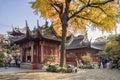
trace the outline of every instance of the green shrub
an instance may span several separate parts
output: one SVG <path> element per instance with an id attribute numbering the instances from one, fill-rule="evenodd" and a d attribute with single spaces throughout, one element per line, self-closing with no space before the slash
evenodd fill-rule
<path id="1" fill-rule="evenodd" d="M 3 62 L 0 58 L 0 67 L 3 67 Z"/>
<path id="2" fill-rule="evenodd" d="M 72 73 L 73 72 L 73 68 L 70 66 L 65 67 L 67 68 L 61 69 L 62 68 L 58 65 L 49 65 L 49 66 L 46 70 L 46 71 L 51 72 L 60 72 L 60 71 L 64 73 Z"/>
<path id="3" fill-rule="evenodd" d="M 94 67 L 93 66 L 89 64 L 90 65 L 84 65 L 79 67 L 79 68 L 84 69 L 94 69 Z"/>
<path id="4" fill-rule="evenodd" d="M 44 62 L 51 62 L 49 63 L 55 62 L 55 56 L 47 55 L 46 57 L 45 55 Z"/>
<path id="5" fill-rule="evenodd" d="M 75 68 L 71 65 L 67 65 L 65 69 L 63 71 L 66 73 L 72 73 L 73 72 L 73 68 Z"/>
<path id="6" fill-rule="evenodd" d="M 82 59 L 86 65 L 87 64 L 90 63 L 92 61 L 92 57 L 90 56 L 82 56 Z"/>
<path id="7" fill-rule="evenodd" d="M 0 58 L 4 58 L 5 57 L 3 53 L 0 53 Z"/>
<path id="8" fill-rule="evenodd" d="M 71 68 L 67 68 L 66 71 L 66 73 L 72 73 L 73 71 L 73 69 Z"/>
<path id="9" fill-rule="evenodd" d="M 0 53 L 0 67 L 4 67 L 3 66 L 2 62 L 3 63 L 4 54 L 2 53 Z"/>
<path id="10" fill-rule="evenodd" d="M 0 63 L 0 67 L 3 67 L 3 65 L 4 64 Z"/>
<path id="11" fill-rule="evenodd" d="M 46 70 L 46 71 L 51 72 L 60 72 L 61 71 L 61 67 L 58 65 L 49 65 L 49 66 Z"/>

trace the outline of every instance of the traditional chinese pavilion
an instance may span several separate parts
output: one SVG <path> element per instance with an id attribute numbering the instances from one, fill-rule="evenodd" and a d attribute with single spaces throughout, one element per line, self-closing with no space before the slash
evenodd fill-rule
<path id="1" fill-rule="evenodd" d="M 75 58 L 78 57 L 80 60 L 82 56 L 87 56 L 85 55 L 90 56 L 91 56 L 93 60 L 93 61 L 97 61 L 98 57 L 99 51 L 102 51 L 101 47 L 102 49 L 105 44 L 102 45 L 100 42 L 96 43 L 92 43 L 86 38 L 82 35 L 80 35 L 78 36 L 73 38 L 73 39 L 70 44 L 66 47 L 66 62 L 72 64 L 70 63 L 74 63 L 75 62 Z"/>
<path id="2" fill-rule="evenodd" d="M 55 64 L 59 64 L 60 56 L 60 51 L 59 47 L 61 42 L 61 40 L 60 36 L 57 35 L 53 28 L 53 27 L 48 26 L 48 22 L 46 22 L 46 24 L 42 26 L 39 26 L 39 24 L 37 21 L 37 28 L 33 28 L 35 29 L 32 31 L 30 30 L 28 26 L 27 21 L 26 22 L 26 27 L 22 31 L 18 28 L 13 28 L 13 30 L 12 32 L 8 32 L 9 36 L 10 39 L 12 44 L 18 44 L 20 47 L 21 58 L 22 62 L 21 67 L 24 68 L 32 68 L 32 67 L 34 64 L 38 67 L 36 68 L 41 68 L 41 64 L 44 64 L 44 58 L 49 55 L 54 56 L 55 58 Z M 100 49 L 100 43 L 90 43 L 90 41 L 82 35 L 77 36 L 79 37 L 73 37 L 72 35 L 66 38 L 68 42 L 66 48 L 66 62 L 69 63 L 74 63 L 75 61 L 75 57 L 78 56 L 81 60 L 81 56 L 88 55 L 92 57 L 94 62 L 95 61 L 98 56 L 99 51 L 102 51 L 102 49 Z"/>
<path id="3" fill-rule="evenodd" d="M 48 22 L 46 22 L 46 24 L 42 26 L 39 26 L 39 24 L 37 21 L 37 28 L 34 28 L 33 32 L 32 30 L 31 32 L 28 26 L 27 21 L 26 22 L 26 28 L 24 33 L 22 33 L 19 29 L 15 30 L 17 29 L 13 29 L 13 31 L 8 33 L 10 37 L 10 39 L 13 45 L 14 44 L 18 44 L 20 47 L 21 58 L 22 62 L 21 67 L 24 68 L 32 68 L 33 64 L 36 64 L 37 68 L 39 68 L 42 66 L 40 65 L 44 63 L 44 59 L 46 55 L 47 56 L 50 55 L 55 57 L 55 62 L 53 63 L 59 63 L 60 54 L 59 49 L 60 41 L 60 37 L 56 35 L 56 34 L 53 28 L 48 26 Z"/>

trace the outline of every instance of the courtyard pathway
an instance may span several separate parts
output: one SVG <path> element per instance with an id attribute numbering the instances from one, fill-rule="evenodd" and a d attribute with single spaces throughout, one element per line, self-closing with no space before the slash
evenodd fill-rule
<path id="1" fill-rule="evenodd" d="M 41 70 L 35 70 L 27 69 L 23 69 L 15 67 L 8 67 L 7 69 L 3 68 L 0 68 L 0 75 L 3 75 L 15 73 L 28 72 L 34 72 L 35 71 L 36 72 Z"/>
<path id="2" fill-rule="evenodd" d="M 6 69 L 0 68 L 0 80 L 120 80 L 120 70 L 114 69 L 91 69 L 87 70 L 85 69 L 81 69 L 76 73 L 54 73 L 48 72 L 37 70 L 30 70 L 24 69 L 12 68 Z"/>

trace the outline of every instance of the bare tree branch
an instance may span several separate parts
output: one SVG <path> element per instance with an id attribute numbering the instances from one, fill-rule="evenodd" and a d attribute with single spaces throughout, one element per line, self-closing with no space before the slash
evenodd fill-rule
<path id="1" fill-rule="evenodd" d="M 61 14 L 63 11 L 63 4 L 62 3 L 58 3 L 58 2 L 54 0 L 53 2 L 52 0 L 50 5 L 59 13 L 57 14 Z"/>
<path id="2" fill-rule="evenodd" d="M 65 5 L 66 3 L 65 10 L 64 14 L 67 15 L 69 14 L 69 9 L 71 0 L 65 0 Z M 68 16 L 66 16 L 67 18 L 68 21 Z"/>
<path id="3" fill-rule="evenodd" d="M 85 4 L 84 0 L 78 0 L 81 2 L 84 4 Z"/>
<path id="4" fill-rule="evenodd" d="M 68 18 L 70 19 L 74 17 L 83 10 L 89 6 L 87 5 L 83 5 L 79 10 L 80 11 L 73 12 L 75 13 Z"/>
<path id="5" fill-rule="evenodd" d="M 56 5 L 51 4 L 52 7 L 56 10 L 59 15 L 60 13 L 60 11 L 54 6 Z"/>
<path id="6" fill-rule="evenodd" d="M 100 23 L 95 21 L 92 19 L 81 16 L 78 15 L 75 17 L 80 18 L 86 20 L 87 20 L 96 24 L 100 24 Z"/>
<path id="7" fill-rule="evenodd" d="M 115 1 L 113 0 L 106 0 L 108 1 L 103 1 L 95 3 L 91 3 L 90 5 L 103 5 L 112 1 Z"/>
<path id="8" fill-rule="evenodd" d="M 63 11 L 63 4 L 61 3 L 57 3 L 59 2 L 55 1 L 54 5 L 59 8 L 60 12 L 60 15 Z"/>
<path id="9" fill-rule="evenodd" d="M 88 4 L 90 4 L 90 0 L 88 2 Z"/>
<path id="10" fill-rule="evenodd" d="M 51 3 L 49 4 L 57 11 L 58 15 L 60 12 L 61 11 L 56 8 L 60 8 L 56 5 L 54 4 L 57 3 L 55 0 L 54 1 L 50 0 Z"/>
<path id="11" fill-rule="evenodd" d="M 88 7 L 92 7 L 100 9 L 103 13 L 110 17 L 114 17 L 112 16 L 105 12 L 106 11 L 99 6 L 91 6 L 91 5 Z"/>
<path id="12" fill-rule="evenodd" d="M 98 6 L 106 4 L 115 0 L 110 0 L 102 1 L 94 3 L 90 3 L 89 1 L 91 0 L 89 0 L 87 4 L 83 5 L 80 9 L 72 14 L 69 18 L 70 19 L 74 17 L 86 8 L 90 6 L 96 6 L 94 5 Z"/>

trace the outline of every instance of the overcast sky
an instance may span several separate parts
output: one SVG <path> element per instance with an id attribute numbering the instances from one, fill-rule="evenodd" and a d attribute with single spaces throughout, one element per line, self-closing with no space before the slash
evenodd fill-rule
<path id="1" fill-rule="evenodd" d="M 32 28 L 37 24 L 37 20 L 39 20 L 39 24 L 42 25 L 45 23 L 45 20 L 41 18 L 40 17 L 39 15 L 35 15 L 33 12 L 33 10 L 30 6 L 32 5 L 28 3 L 34 0 L 0 0 L 0 33 L 6 34 L 8 30 L 9 31 L 13 30 L 12 29 L 12 25 L 14 27 L 21 27 L 21 28 L 25 27 L 25 20 L 29 21 L 28 22 L 28 26 L 29 24 L 30 29 L 34 29 Z M 88 30 L 88 36 L 90 40 L 91 36 L 93 40 L 98 37 L 100 36 L 107 35 L 108 35 L 107 33 L 101 34 L 103 33 L 98 30 L 94 31 L 91 31 L 89 28 Z M 120 28 L 118 28 L 118 33 L 120 30 Z"/>

